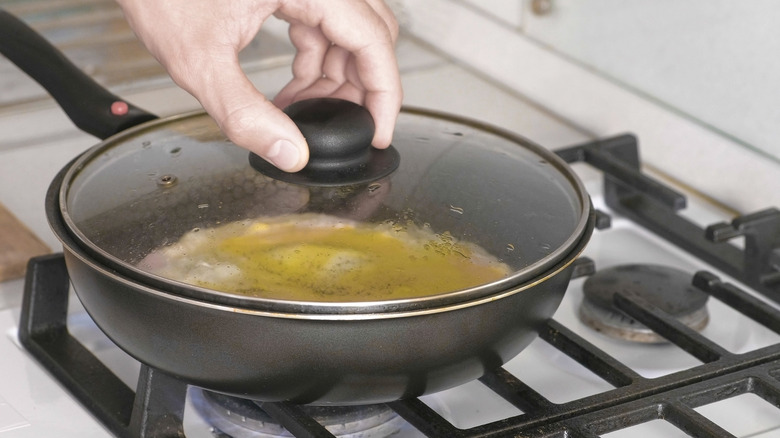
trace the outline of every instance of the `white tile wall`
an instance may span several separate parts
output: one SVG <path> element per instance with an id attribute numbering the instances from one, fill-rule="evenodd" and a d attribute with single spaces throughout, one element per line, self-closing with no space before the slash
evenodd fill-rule
<path id="1" fill-rule="evenodd" d="M 649 1 L 599 0 L 554 0 L 554 12 L 544 16 L 528 15 L 524 28 L 526 35 L 600 72 L 740 141 L 771 154 L 780 162 L 780 123 L 780 108 L 777 104 L 780 87 L 777 78 L 780 74 L 780 27 L 780 3 L 774 0 L 758 0 L 747 2 L 728 0 Z"/>
<path id="2" fill-rule="evenodd" d="M 675 179 L 743 213 L 780 205 L 780 164 L 728 137 L 658 101 L 612 80 L 589 67 L 564 56 L 508 27 L 497 24 L 493 18 L 457 1 L 429 0 L 422 2 L 407 0 L 404 5 L 408 18 L 407 31 L 491 79 L 534 102 L 592 135 L 607 136 L 629 131 L 639 135 L 644 161 Z"/>

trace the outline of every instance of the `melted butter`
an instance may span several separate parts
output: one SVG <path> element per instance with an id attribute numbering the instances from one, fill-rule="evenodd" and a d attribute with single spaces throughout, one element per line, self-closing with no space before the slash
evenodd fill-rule
<path id="1" fill-rule="evenodd" d="M 178 244 L 160 250 L 166 261 L 165 266 L 149 269 L 167 277 L 225 292 L 276 299 L 315 301 L 369 301 L 418 297 L 467 288 L 494 281 L 509 274 L 509 268 L 473 245 L 456 242 L 447 232 L 439 235 L 418 228 L 352 224 L 321 216 L 304 215 L 295 220 L 291 219 L 237 223 L 185 235 Z"/>

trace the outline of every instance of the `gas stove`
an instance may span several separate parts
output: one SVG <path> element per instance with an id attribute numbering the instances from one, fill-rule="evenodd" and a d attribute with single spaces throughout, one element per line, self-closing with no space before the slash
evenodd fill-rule
<path id="1" fill-rule="evenodd" d="M 37 257 L 28 270 L 28 279 L 0 283 L 0 432 L 9 437 L 160 436 L 214 437 L 271 436 L 288 433 L 304 437 L 348 436 L 352 437 L 645 436 L 703 436 L 780 437 L 780 314 L 777 286 L 777 210 L 768 209 L 739 217 L 673 184 L 642 172 L 637 137 L 626 135 L 592 141 L 590 136 L 527 101 L 406 40 L 399 49 L 407 103 L 465 115 L 506 127 L 558 152 L 582 179 L 599 213 L 599 227 L 576 265 L 575 275 L 557 312 L 539 331 L 539 338 L 506 365 L 473 382 L 428 396 L 358 410 L 315 411 L 286 403 L 257 404 L 201 391 L 140 364 L 115 346 L 94 324 L 70 289 L 60 254 Z M 56 108 L 43 107 L 24 114 L 0 114 L 0 131 L 14 130 L 12 145 L 0 148 L 0 171 L 4 176 L 0 199 L 53 248 L 58 244 L 46 227 L 42 206 L 45 187 L 59 168 L 95 141 L 65 126 Z M 137 93 L 129 100 L 164 114 L 190 109 L 195 103 L 178 90 L 166 88 Z M 286 69 L 260 72 L 252 78 L 265 90 L 277 89 L 288 78 Z M 669 292 L 670 287 L 681 292 L 658 298 L 654 291 Z M 30 128 L 33 140 L 24 140 L 18 132 Z M 642 278 L 621 276 L 624 271 L 639 271 Z"/>
<path id="2" fill-rule="evenodd" d="M 780 431 L 780 309 L 770 259 L 757 258 L 757 245 L 777 245 L 780 212 L 772 209 L 703 228 L 677 213 L 687 198 L 638 171 L 636 137 L 627 135 L 557 150 L 582 176 L 599 211 L 598 230 L 575 267 L 575 277 L 559 310 L 539 331 L 539 339 L 511 361 L 474 382 L 422 398 L 358 408 L 312 408 L 283 403 L 259 403 L 223 396 L 191 387 L 129 358 L 100 333 L 69 293 L 67 273 L 59 253 L 34 259 L 28 270 L 20 321 L 14 309 L 0 312 L 7 338 L 4 355 L 28 377 L 28 402 L 41 398 L 38 386 L 44 384 L 56 403 L 39 407 L 53 415 L 34 424 L 16 407 L 19 399 L 4 401 L 4 428 L 18 436 L 40 436 L 41 431 L 72 427 L 68 411 L 81 408 L 92 416 L 89 429 L 104 428 L 117 436 L 172 436 L 205 437 L 284 436 L 288 430 L 301 437 L 346 436 L 353 437 L 386 436 L 605 436 L 776 436 Z M 723 233 L 729 237 L 740 234 L 752 235 L 740 246 L 724 242 Z M 746 263 L 732 266 L 724 262 L 723 254 L 739 254 Z M 653 215 L 645 215 L 646 203 L 653 204 Z M 714 212 L 700 211 L 695 215 L 703 217 Z"/>

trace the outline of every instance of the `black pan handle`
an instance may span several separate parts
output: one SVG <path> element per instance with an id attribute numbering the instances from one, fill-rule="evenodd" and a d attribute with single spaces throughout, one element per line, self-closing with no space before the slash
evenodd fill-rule
<path id="1" fill-rule="evenodd" d="M 78 128 L 101 139 L 105 139 L 128 128 L 158 117 L 126 102 L 108 91 L 79 69 L 57 49 L 38 33 L 16 17 L 4 10 L 0 9 L 0 52 L 48 91 Z"/>

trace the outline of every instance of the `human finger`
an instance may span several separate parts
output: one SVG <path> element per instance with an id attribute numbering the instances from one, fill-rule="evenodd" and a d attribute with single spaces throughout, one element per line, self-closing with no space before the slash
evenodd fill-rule
<path id="1" fill-rule="evenodd" d="M 387 26 L 392 38 L 393 43 L 397 42 L 398 37 L 400 33 L 400 30 L 398 22 L 391 8 L 382 0 L 366 0 L 372 8 L 383 20 Z"/>
<path id="2" fill-rule="evenodd" d="M 342 93 L 337 93 L 340 88 L 347 87 L 355 92 L 348 93 L 349 100 L 362 105 L 363 101 L 364 93 L 361 86 L 358 81 L 351 83 L 347 82 L 347 64 L 351 54 L 344 49 L 335 45 L 331 45 L 327 51 L 322 64 L 321 70 L 322 72 L 321 77 L 305 88 L 298 90 L 291 100 L 296 101 L 316 97 L 327 97 L 344 98 Z"/>
<path id="3" fill-rule="evenodd" d="M 210 71 L 205 68 L 199 69 L 197 74 L 179 76 L 175 78 L 181 87 L 188 91 L 199 100 L 204 109 L 210 114 L 231 141 L 257 154 L 282 170 L 294 172 L 303 168 L 308 160 L 308 145 L 295 124 L 277 107 L 258 91 L 244 73 L 234 53 L 230 61 L 216 62 L 213 56 L 210 63 L 199 65 L 219 67 L 217 71 Z"/>
<path id="4" fill-rule="evenodd" d="M 377 147 L 387 147 L 390 143 L 402 99 L 401 83 L 395 56 L 393 34 L 384 19 L 373 8 L 370 4 L 362 2 L 329 2 L 325 5 L 311 2 L 288 2 L 283 5 L 279 12 L 287 17 L 294 17 L 301 23 L 311 27 L 319 27 L 328 40 L 352 53 L 356 70 L 361 84 L 365 90 L 364 104 L 371 113 L 376 125 L 376 131 L 372 144 Z"/>
<path id="5" fill-rule="evenodd" d="M 293 79 L 274 97 L 274 103 L 283 108 L 294 102 L 297 93 L 311 86 L 323 76 L 322 68 L 326 54 L 331 44 L 318 28 L 304 25 L 293 21 L 290 25 L 289 34 L 291 42 L 296 47 L 296 53 L 292 67 Z"/>

